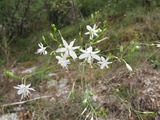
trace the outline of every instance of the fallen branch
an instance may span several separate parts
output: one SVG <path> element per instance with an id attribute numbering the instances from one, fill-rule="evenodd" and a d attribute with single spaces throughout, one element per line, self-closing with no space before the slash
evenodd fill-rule
<path id="1" fill-rule="evenodd" d="M 44 96 L 36 97 L 36 98 L 24 101 L 17 102 L 5 104 L 0 106 L 4 107 L 17 105 L 21 105 L 31 101 L 34 101 L 40 99 L 44 99 L 53 97 L 53 95 L 49 95 L 51 96 Z"/>

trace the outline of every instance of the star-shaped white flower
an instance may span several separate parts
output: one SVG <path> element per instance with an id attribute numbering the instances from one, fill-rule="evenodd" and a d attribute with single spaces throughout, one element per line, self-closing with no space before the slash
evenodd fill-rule
<path id="1" fill-rule="evenodd" d="M 96 24 L 94 24 L 93 29 L 91 26 L 87 25 L 86 28 L 86 29 L 89 31 L 84 34 L 86 35 L 90 35 L 90 39 L 93 39 L 94 36 L 98 36 L 99 35 L 97 33 L 102 30 L 100 29 L 96 29 Z"/>
<path id="2" fill-rule="evenodd" d="M 59 48 L 55 51 L 58 52 L 59 52 L 63 53 L 64 51 L 64 56 L 68 57 L 66 56 L 70 55 L 74 60 L 77 58 L 76 52 L 75 54 L 74 50 L 79 48 L 79 46 L 77 46 L 73 47 L 75 40 L 74 40 L 71 42 L 70 42 L 69 46 L 68 44 L 62 37 L 62 41 L 64 46 L 63 48 Z"/>
<path id="3" fill-rule="evenodd" d="M 70 60 L 69 59 L 67 60 L 65 55 L 60 55 L 62 56 L 56 56 L 56 59 L 58 59 L 58 64 L 59 64 L 64 68 L 68 69 L 68 64 L 70 64 Z"/>
<path id="4" fill-rule="evenodd" d="M 113 63 L 112 62 L 108 62 L 109 58 L 108 56 L 106 59 L 103 57 L 101 57 L 100 61 L 97 63 L 100 64 L 100 69 L 104 69 L 104 67 L 109 68 L 108 65 L 109 64 Z"/>
<path id="5" fill-rule="evenodd" d="M 160 47 L 160 44 L 157 44 L 156 47 Z"/>
<path id="6" fill-rule="evenodd" d="M 83 54 L 82 53 L 79 57 L 79 59 L 87 59 L 87 61 L 91 66 L 91 64 L 93 61 L 93 59 L 95 59 L 99 61 L 100 59 L 100 57 L 96 54 L 100 52 L 101 51 L 97 51 L 93 52 L 93 48 L 91 46 L 85 50 L 80 49 L 82 50 L 80 50 Z"/>
<path id="7" fill-rule="evenodd" d="M 36 91 L 32 88 L 28 88 L 32 85 L 30 84 L 26 85 L 24 84 L 20 84 L 22 85 L 17 85 L 19 86 L 13 88 L 17 89 L 18 89 L 18 90 L 17 94 L 20 95 L 21 95 L 21 99 L 26 98 L 28 95 L 29 97 L 30 91 L 28 90 Z"/>
<path id="8" fill-rule="evenodd" d="M 47 55 L 46 47 L 45 46 L 44 48 L 42 43 L 39 43 L 38 46 L 41 47 L 37 50 L 38 51 L 34 53 L 39 54 Z"/>

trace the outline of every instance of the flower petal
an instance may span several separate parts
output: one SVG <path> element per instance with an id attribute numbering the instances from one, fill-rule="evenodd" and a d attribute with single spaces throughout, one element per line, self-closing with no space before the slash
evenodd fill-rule
<path id="1" fill-rule="evenodd" d="M 76 47 L 72 47 L 72 50 L 78 49 L 80 46 L 74 46 Z"/>
<path id="2" fill-rule="evenodd" d="M 34 91 L 36 90 L 32 88 L 28 88 L 28 90 L 30 90 Z"/>
<path id="3" fill-rule="evenodd" d="M 41 48 L 43 47 L 43 44 L 41 42 L 37 45 Z"/>
<path id="4" fill-rule="evenodd" d="M 19 95 L 23 93 L 23 90 L 18 90 L 17 94 Z"/>
<path id="5" fill-rule="evenodd" d="M 66 50 L 66 48 L 59 48 L 55 51 L 58 52 L 65 52 Z"/>
<path id="6" fill-rule="evenodd" d="M 93 28 L 95 31 L 96 27 L 96 24 L 94 24 Z"/>
<path id="7" fill-rule="evenodd" d="M 88 57 L 88 54 L 81 54 L 79 57 L 79 59 L 83 59 Z"/>
<path id="8" fill-rule="evenodd" d="M 80 50 L 81 52 L 86 53 L 88 51 L 81 49 Z"/>
<path id="9" fill-rule="evenodd" d="M 91 34 L 90 33 L 90 32 L 86 32 L 85 35 Z"/>
<path id="10" fill-rule="evenodd" d="M 26 87 L 28 88 L 32 85 L 30 84 L 26 85 Z"/>
<path id="11" fill-rule="evenodd" d="M 93 47 L 92 49 L 91 45 L 88 49 L 87 47 L 87 50 L 89 53 L 92 52 Z"/>
<path id="12" fill-rule="evenodd" d="M 47 55 L 48 52 L 46 51 L 45 50 L 43 54 L 46 55 Z"/>
<path id="13" fill-rule="evenodd" d="M 102 55 L 101 57 L 101 60 L 104 61 L 105 61 L 105 59 Z"/>
<path id="14" fill-rule="evenodd" d="M 87 24 L 86 29 L 90 31 L 91 30 L 93 29 L 88 25 Z"/>
<path id="15" fill-rule="evenodd" d="M 77 57 L 76 53 L 72 50 L 70 52 L 70 56 L 75 60 Z"/>
<path id="16" fill-rule="evenodd" d="M 20 87 L 16 87 L 14 86 L 15 89 L 20 89 Z"/>
<path id="17" fill-rule="evenodd" d="M 94 54 L 92 54 L 92 57 L 97 60 L 98 60 L 99 62 L 100 58 L 98 55 Z"/>
<path id="18" fill-rule="evenodd" d="M 98 51 L 92 52 L 92 54 L 96 54 L 100 52 L 99 49 Z"/>
<path id="19" fill-rule="evenodd" d="M 70 45 L 68 46 L 72 47 L 74 45 L 75 39 L 71 42 L 70 41 Z"/>
<path id="20" fill-rule="evenodd" d="M 65 47 L 65 48 L 68 47 L 68 43 L 64 40 L 62 40 L 63 44 Z"/>
<path id="21" fill-rule="evenodd" d="M 156 47 L 160 47 L 160 44 L 157 44 Z"/>

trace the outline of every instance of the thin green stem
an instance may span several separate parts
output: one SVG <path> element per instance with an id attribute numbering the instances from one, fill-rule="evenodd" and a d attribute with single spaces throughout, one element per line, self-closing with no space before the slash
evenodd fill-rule
<path id="1" fill-rule="evenodd" d="M 81 79 L 82 91 L 84 95 L 85 93 L 85 65 L 86 67 L 85 62 L 83 62 L 82 65 L 83 66 L 82 69 L 82 75 Z"/>

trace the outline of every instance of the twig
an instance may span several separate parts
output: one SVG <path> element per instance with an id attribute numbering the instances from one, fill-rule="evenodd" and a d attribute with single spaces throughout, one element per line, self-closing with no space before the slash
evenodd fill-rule
<path id="1" fill-rule="evenodd" d="M 33 120 L 35 115 L 35 110 L 32 114 L 32 116 L 31 120 Z"/>
<path id="2" fill-rule="evenodd" d="M 19 105 L 24 104 L 28 102 L 40 99 L 44 99 L 53 97 L 53 95 L 49 95 L 51 96 L 46 96 L 36 97 L 36 98 L 24 101 L 17 102 L 5 104 L 0 106 L 4 107 L 16 105 Z"/>

